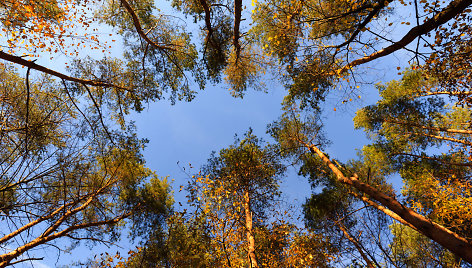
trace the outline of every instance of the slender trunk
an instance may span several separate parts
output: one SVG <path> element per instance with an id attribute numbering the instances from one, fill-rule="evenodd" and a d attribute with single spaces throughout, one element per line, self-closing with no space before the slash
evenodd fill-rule
<path id="1" fill-rule="evenodd" d="M 234 7 L 234 19 L 233 40 L 233 44 L 235 52 L 235 62 L 237 65 L 239 58 L 241 49 L 241 45 L 239 41 L 240 37 L 240 27 L 242 8 L 242 0 L 235 0 Z"/>
<path id="2" fill-rule="evenodd" d="M 366 194 L 395 213 L 407 222 L 414 226 L 419 232 L 428 237 L 453 253 L 470 263 L 472 263 L 472 244 L 470 243 L 464 238 L 444 227 L 438 224 L 433 222 L 429 219 L 411 209 L 404 206 L 395 199 L 379 191 L 375 188 L 366 183 L 359 181 L 356 176 L 348 178 L 344 176 L 344 175 L 315 145 L 305 144 L 312 153 L 318 155 L 328 166 L 337 177 L 338 181 L 344 184 L 349 185 Z"/>
<path id="3" fill-rule="evenodd" d="M 361 255 L 361 256 L 366 262 L 368 268 L 374 268 L 375 266 L 366 254 L 361 246 L 355 238 L 351 236 L 347 230 L 342 222 L 338 221 L 335 221 L 335 223 L 340 229 L 343 233 L 346 238 L 355 246 L 357 250 Z"/>
<path id="4" fill-rule="evenodd" d="M 255 241 L 252 228 L 253 221 L 252 216 L 252 212 L 250 208 L 250 202 L 249 193 L 250 192 L 246 191 L 244 197 L 245 220 L 248 244 L 248 257 L 250 265 L 251 268 L 256 268 L 258 267 L 256 258 L 255 253 Z"/>
<path id="5" fill-rule="evenodd" d="M 360 199 L 361 199 L 368 204 L 368 205 L 373 207 L 394 219 L 401 223 L 417 231 L 419 231 L 414 226 L 404 220 L 399 216 L 398 215 L 387 208 L 378 204 L 375 202 L 369 199 L 368 197 L 364 196 L 354 193 L 352 193 L 354 196 Z"/>
<path id="6" fill-rule="evenodd" d="M 199 0 L 199 2 L 201 5 L 204 11 L 205 15 L 205 25 L 207 29 L 207 38 L 208 40 L 212 40 L 213 29 L 211 23 L 211 13 L 210 8 L 207 2 L 207 0 Z"/>

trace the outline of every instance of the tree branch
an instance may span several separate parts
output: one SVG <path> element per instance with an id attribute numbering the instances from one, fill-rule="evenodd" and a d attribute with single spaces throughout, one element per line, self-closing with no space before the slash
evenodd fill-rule
<path id="1" fill-rule="evenodd" d="M 39 260 L 43 260 L 45 258 L 40 257 L 42 258 L 29 258 L 23 259 L 13 262 L 9 263 L 9 265 L 14 265 L 22 262 L 29 261 Z"/>
<path id="2" fill-rule="evenodd" d="M 436 135 L 429 134 L 425 133 L 419 135 L 422 135 L 433 138 L 441 140 L 452 141 L 450 142 L 460 143 L 466 145 L 472 145 L 472 143 L 468 141 L 457 139 L 447 137 Z"/>
<path id="3" fill-rule="evenodd" d="M 427 20 L 422 24 L 414 27 L 400 40 L 387 47 L 380 50 L 370 55 L 355 60 L 349 63 L 340 69 L 339 68 L 339 72 L 342 73 L 354 67 L 374 60 L 378 58 L 386 56 L 398 50 L 403 48 L 420 36 L 426 34 L 441 25 L 447 22 L 453 18 L 457 15 L 461 13 L 468 7 L 472 4 L 472 0 L 454 0 L 446 7 L 440 12 L 433 17 Z"/>
<path id="4" fill-rule="evenodd" d="M 401 223 L 415 230 L 417 230 L 414 226 L 404 220 L 399 216 L 395 213 L 387 208 L 378 204 L 367 197 L 363 195 L 360 195 L 356 193 L 352 192 L 351 194 L 360 199 L 366 203 L 370 206 L 375 208 L 380 211 Z"/>
<path id="5" fill-rule="evenodd" d="M 207 36 L 208 40 L 211 40 L 211 37 L 213 33 L 213 29 L 211 25 L 211 15 L 210 8 L 206 0 L 199 0 L 199 2 L 201 5 L 204 11 L 205 15 L 205 25 L 207 29 Z"/>
<path id="6" fill-rule="evenodd" d="M 75 230 L 104 225 L 114 224 L 131 215 L 131 212 L 128 212 L 112 219 L 94 222 L 88 223 L 79 224 L 71 226 L 61 231 L 52 234 L 48 236 L 41 236 L 22 246 L 6 254 L 0 255 L 0 267 L 4 267 L 10 264 L 11 260 L 19 256 L 26 251 L 37 246 L 60 237 L 66 236 L 71 232 Z"/>
<path id="7" fill-rule="evenodd" d="M 26 60 L 21 57 L 16 56 L 0 51 L 0 59 L 2 59 L 14 63 L 36 70 L 40 71 L 47 74 L 72 82 L 76 82 L 92 86 L 113 87 L 122 89 L 127 90 L 127 89 L 119 87 L 110 83 L 103 81 L 83 79 L 69 76 L 62 73 L 58 72 L 37 64 L 32 61 Z"/>
<path id="8" fill-rule="evenodd" d="M 368 268 L 373 268 L 375 267 L 371 260 L 369 258 L 364 251 L 364 250 L 359 243 L 355 238 L 351 236 L 347 229 L 345 227 L 343 223 L 339 221 L 335 221 L 335 225 L 337 225 L 339 229 L 343 232 L 344 236 L 352 243 L 353 243 L 357 250 L 361 255 L 361 256 L 366 262 Z"/>
<path id="9" fill-rule="evenodd" d="M 436 161 L 444 164 L 458 166 L 468 166 L 472 167 L 472 163 L 468 162 L 464 163 L 457 163 L 445 161 L 434 157 L 430 157 L 425 155 L 419 155 L 408 153 L 401 152 L 397 153 L 393 153 L 390 155 L 404 155 L 413 157 L 418 158 L 426 159 Z"/>
<path id="10" fill-rule="evenodd" d="M 375 4 L 373 9 L 360 25 L 359 24 L 355 31 L 352 34 L 349 39 L 344 42 L 336 47 L 336 48 L 340 48 L 352 42 L 360 32 L 381 10 L 383 8 L 393 1 L 394 0 L 389 0 L 385 1 L 381 0 L 376 5 Z"/>
<path id="11" fill-rule="evenodd" d="M 151 40 L 146 34 L 143 30 L 141 24 L 137 15 L 133 9 L 130 5 L 126 0 L 120 0 L 120 1 L 125 8 L 128 13 L 131 17 L 136 30 L 140 37 L 142 38 L 148 43 L 154 47 L 158 49 L 165 50 L 171 50 L 175 51 L 176 49 L 173 47 L 160 44 L 157 43 Z"/>
<path id="12" fill-rule="evenodd" d="M 425 129 L 438 131 L 445 132 L 463 134 L 472 134 L 472 131 L 470 130 L 451 129 L 443 127 L 432 127 L 420 125 L 408 122 L 393 120 L 385 120 L 385 122 L 395 124 L 405 125 L 420 128 Z"/>

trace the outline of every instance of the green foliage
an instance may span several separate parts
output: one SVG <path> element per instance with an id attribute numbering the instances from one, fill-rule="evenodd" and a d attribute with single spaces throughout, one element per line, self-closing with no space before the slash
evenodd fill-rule
<path id="1" fill-rule="evenodd" d="M 2 243 L 6 242 L 20 254 L 31 248 L 42 246 L 45 242 L 66 236 L 77 241 L 93 237 L 94 241 L 114 241 L 121 235 L 119 228 L 125 218 L 133 214 L 132 219 L 136 222 L 134 235 L 146 236 L 145 230 L 153 229 L 161 223 L 170 210 L 172 203 L 169 185 L 144 166 L 144 161 L 141 152 L 146 142 L 138 139 L 131 124 L 127 124 L 118 129 L 108 128 L 109 119 L 97 117 L 96 105 L 101 105 L 104 113 L 107 107 L 100 102 L 92 104 L 88 107 L 72 97 L 69 91 L 49 77 L 29 78 L 26 85 L 15 69 L 1 64 L 0 105 L 1 118 L 0 139 L 0 152 L 2 159 L 0 166 L 0 220 L 3 228 L 0 232 Z M 25 247 L 19 242 L 11 239 L 20 234 L 30 247 Z M 8 252 L 1 256 L 6 263 L 12 260 Z"/>
<path id="2" fill-rule="evenodd" d="M 141 42 L 140 36 L 136 30 L 135 25 L 130 15 L 118 1 L 107 1 L 96 14 L 100 21 L 114 27 L 123 38 L 124 44 L 124 56 L 125 62 L 114 66 L 109 64 L 111 73 L 104 72 L 105 68 L 95 67 L 96 63 L 104 65 L 117 60 L 104 59 L 100 62 L 90 62 L 88 69 L 82 68 L 83 62 L 76 63 L 76 67 L 79 68 L 78 75 L 88 77 L 99 77 L 116 78 L 124 76 L 122 80 L 117 80 L 118 84 L 122 84 L 124 88 L 129 88 L 128 92 L 123 92 L 128 98 L 130 94 L 136 110 L 140 111 L 144 108 L 140 102 L 147 102 L 164 98 L 164 93 L 169 91 L 169 98 L 173 104 L 177 100 L 184 100 L 189 101 L 193 99 L 196 93 L 191 87 L 186 74 L 191 73 L 202 90 L 205 83 L 200 70 L 202 66 L 198 64 L 196 47 L 191 42 L 191 35 L 185 30 L 183 26 L 178 24 L 165 14 L 157 14 L 157 9 L 152 1 L 131 1 L 132 7 L 136 12 L 141 27 L 148 30 L 146 35 L 155 45 Z M 121 104 L 127 103 L 127 98 L 122 98 Z"/>
<path id="3" fill-rule="evenodd" d="M 385 175 L 398 172 L 403 180 L 404 185 L 402 193 L 411 205 L 434 221 L 467 238 L 471 238 L 470 219 L 466 204 L 471 197 L 470 136 L 467 126 L 471 119 L 470 108 L 456 105 L 461 101 L 460 96 L 441 87 L 436 78 L 427 76 L 422 70 L 407 70 L 401 80 L 378 86 L 382 98 L 374 105 L 366 107 L 358 111 L 354 121 L 357 128 L 363 128 L 375 143 L 364 147 L 363 156 L 369 166 L 378 170 Z M 392 229 L 394 237 L 393 250 L 395 256 L 409 267 L 433 267 L 439 264 L 449 266 L 458 265 L 455 259 L 431 241 L 407 228 L 396 224 Z M 425 248 L 430 256 L 421 256 L 414 248 Z M 449 96 L 449 102 L 444 96 Z"/>
<path id="4" fill-rule="evenodd" d="M 460 267 L 460 266 L 453 254 L 443 249 L 426 237 L 406 226 L 396 223 L 389 226 L 395 238 L 390 245 L 392 252 L 392 258 L 407 267 Z"/>
<path id="5" fill-rule="evenodd" d="M 367 20 L 368 22 L 377 21 L 387 13 L 385 6 L 390 2 L 380 3 L 373 1 L 316 1 L 270 0 L 257 2 L 252 16 L 255 26 L 250 30 L 256 40 L 266 53 L 279 60 L 279 69 L 285 69 L 282 73 L 284 80 L 289 91 L 286 97 L 286 102 L 301 101 L 303 107 L 319 108 L 319 104 L 323 102 L 329 89 L 342 82 L 346 74 L 340 70 L 348 60 L 356 57 L 366 51 L 368 46 L 374 46 L 372 40 L 357 43 L 363 36 L 368 35 L 362 23 Z M 352 35 L 358 35 L 362 37 L 350 41 Z M 376 17 L 368 19 L 371 13 L 376 13 Z"/>
<path id="6" fill-rule="evenodd" d="M 203 168 L 203 172 L 209 174 L 211 179 L 216 180 L 223 180 L 226 190 L 234 193 L 234 199 L 243 198 L 245 192 L 249 193 L 254 210 L 259 213 L 263 213 L 263 209 L 269 206 L 272 201 L 280 194 L 279 189 L 279 179 L 285 171 L 285 167 L 281 164 L 279 156 L 268 146 L 262 148 L 262 141 L 252 134 L 252 130 L 250 130 L 245 135 L 243 140 L 236 139 L 235 143 L 228 148 L 220 151 L 218 156 L 212 156 L 208 161 L 209 164 Z"/>
<path id="7" fill-rule="evenodd" d="M 242 52 L 237 59 L 234 52 L 232 52 L 228 59 L 228 63 L 224 71 L 225 77 L 225 81 L 231 86 L 230 91 L 233 96 L 242 98 L 246 90 L 250 87 L 254 89 L 262 89 L 264 85 L 258 84 L 260 77 L 265 73 L 264 68 L 264 56 L 261 55 L 254 50 L 248 48 Z"/>
<path id="8" fill-rule="evenodd" d="M 299 110 L 293 105 L 288 105 L 284 107 L 285 112 L 278 120 L 268 125 L 267 131 L 277 142 L 281 156 L 297 159 L 304 153 L 304 144 L 321 144 L 321 146 L 325 146 L 328 142 L 322 130 L 322 124 L 319 113 L 299 113 Z"/>
<path id="9" fill-rule="evenodd" d="M 123 261 L 117 263 L 116 267 L 153 267 L 157 266 L 161 267 L 200 267 L 219 266 L 218 261 L 212 253 L 215 249 L 212 248 L 210 237 L 201 218 L 197 217 L 193 218 L 184 217 L 184 214 L 176 213 L 166 220 L 166 229 L 164 230 L 155 226 L 143 247 L 138 247 L 136 251 L 133 251 L 129 258 Z"/>

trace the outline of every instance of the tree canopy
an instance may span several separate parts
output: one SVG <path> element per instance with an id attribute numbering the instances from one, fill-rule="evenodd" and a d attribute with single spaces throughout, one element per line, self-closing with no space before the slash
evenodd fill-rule
<path id="1" fill-rule="evenodd" d="M 173 0 L 167 5 L 149 0 L 29 0 L 13 1 L 0 2 L 0 191 L 0 268 L 42 258 L 28 255 L 31 250 L 54 245 L 60 238 L 73 248 L 82 240 L 109 245 L 119 240 L 121 233 L 129 233 L 138 246 L 127 256 L 104 254 L 102 258 L 90 259 L 90 266 L 239 267 L 469 267 L 472 263 L 471 202 L 472 198 L 471 27 L 471 0 L 419 1 L 324 0 L 320 1 L 277 0 L 241 1 Z M 166 99 L 173 105 L 178 101 L 193 101 L 198 91 L 213 83 L 227 87 L 234 97 L 243 98 L 248 90 L 271 90 L 268 81 L 285 87 L 286 93 L 281 107 L 282 115 L 267 127 L 267 132 L 274 142 L 266 143 L 250 131 L 232 145 L 213 154 L 197 175 L 188 178 L 186 206 L 176 206 L 184 200 L 174 200 L 170 181 L 147 167 L 143 154 L 147 140 L 138 137 L 136 127 L 128 115 L 142 112 L 149 103 Z M 360 150 L 357 158 L 345 161 L 328 154 L 330 134 L 325 131 L 326 99 L 340 89 L 343 96 L 338 102 L 347 105 L 371 88 L 378 91 L 378 101 L 359 108 L 353 120 L 355 128 L 363 130 L 371 141 Z M 312 186 L 312 193 L 303 206 L 295 209 L 304 215 L 304 225 L 293 218 L 279 187 L 287 166 L 294 166 Z M 381 65 L 402 76 L 398 80 L 378 81 L 382 74 L 377 65 Z M 391 183 L 395 177 L 401 178 L 403 187 L 399 193 Z M 397 66 L 392 64 L 390 55 L 396 55 Z M 53 63 L 64 61 L 65 69 Z M 424 255 L 413 248 L 423 247 Z"/>

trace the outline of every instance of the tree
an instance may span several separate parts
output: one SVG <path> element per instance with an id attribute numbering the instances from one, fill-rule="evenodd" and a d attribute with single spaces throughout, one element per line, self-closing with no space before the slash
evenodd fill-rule
<path id="1" fill-rule="evenodd" d="M 264 210 L 273 202 L 278 195 L 278 178 L 283 174 L 284 168 L 275 155 L 271 153 L 269 148 L 261 148 L 259 139 L 249 131 L 245 136 L 244 140 L 238 141 L 227 149 L 221 150 L 219 156 L 214 156 L 209 160 L 209 164 L 204 169 L 204 173 L 209 173 L 209 179 L 217 181 L 220 185 L 219 189 L 223 190 L 228 193 L 222 201 L 221 213 L 240 226 L 236 229 L 242 230 L 246 233 L 247 253 L 247 257 L 250 263 L 249 267 L 258 267 L 256 255 L 256 246 L 254 225 L 256 225 L 258 220 L 263 220 Z M 244 223 L 239 222 L 238 217 L 244 218 Z"/>
<path id="2" fill-rule="evenodd" d="M 288 116 L 281 118 L 278 122 L 274 124 L 271 131 L 274 136 L 288 153 L 297 157 L 306 153 L 314 155 L 319 161 L 310 162 L 314 169 L 321 170 L 321 173 L 332 173 L 331 180 L 338 184 L 344 185 L 355 191 L 359 191 L 357 196 L 363 200 L 367 201 L 372 206 L 398 221 L 412 228 L 430 238 L 466 261 L 470 261 L 470 245 L 464 233 L 458 233 L 454 228 L 449 229 L 426 217 L 396 200 L 391 191 L 386 191 L 382 185 L 377 186 L 375 181 L 370 182 L 369 173 L 365 174 L 366 177 L 362 178 L 358 170 L 346 170 L 336 162 L 331 161 L 319 148 L 315 139 L 317 133 L 310 132 L 320 128 L 316 126 L 316 121 L 309 121 L 302 123 L 299 118 L 288 113 Z M 380 157 L 376 160 L 373 155 L 366 155 L 367 159 L 373 160 L 375 162 L 387 159 Z M 389 164 L 381 161 L 379 165 L 386 165 L 381 168 L 388 169 Z M 326 170 L 320 166 L 327 166 L 330 170 Z"/>
<path id="3" fill-rule="evenodd" d="M 316 107 L 323 100 L 329 89 L 339 85 L 352 92 L 353 84 L 357 84 L 356 73 L 360 66 L 386 56 L 403 49 L 411 54 L 410 63 L 426 64 L 427 68 L 435 69 L 438 74 L 447 69 L 453 71 L 447 71 L 449 78 L 458 80 L 448 80 L 445 75 L 443 82 L 453 86 L 454 81 L 462 81 L 460 85 L 465 84 L 470 78 L 466 63 L 470 53 L 461 54 L 458 47 L 463 47 L 467 51 L 467 45 L 470 41 L 468 35 L 470 31 L 470 1 L 452 1 L 444 5 L 436 1 L 409 2 L 401 1 L 395 6 L 396 1 L 355 1 L 351 2 L 337 1 L 285 1 L 275 0 L 258 2 L 255 8 L 253 18 L 255 24 L 253 31 L 259 36 L 257 40 L 266 53 L 278 59 L 289 91 L 286 100 L 291 102 L 300 101 L 305 105 Z M 398 23 L 392 14 L 403 6 L 415 5 L 410 8 L 417 18 L 400 22 L 406 25 L 415 24 L 396 42 L 386 34 Z M 453 61 L 461 62 L 460 70 L 465 71 L 454 72 Z M 415 48 L 408 47 L 413 43 Z M 455 87 L 459 92 L 464 90 Z"/>
<path id="4" fill-rule="evenodd" d="M 470 109 L 457 106 L 459 99 L 457 95 L 451 94 L 450 98 L 456 101 L 456 105 L 452 104 L 447 104 L 441 94 L 429 94 L 438 90 L 431 90 L 438 85 L 436 79 L 430 78 L 420 71 L 409 71 L 404 74 L 402 81 L 392 81 L 386 86 L 378 86 L 383 98 L 375 105 L 366 107 L 359 111 L 355 119 L 357 127 L 363 127 L 369 133 L 376 133 L 375 144 L 365 149 L 366 153 L 375 152 L 377 157 L 385 159 L 390 158 L 388 165 L 400 173 L 405 181 L 405 194 L 413 206 L 441 224 L 450 228 L 465 237 L 470 237 L 470 231 L 465 223 L 469 221 L 463 204 L 470 196 L 470 187 L 469 183 L 470 173 L 470 132 L 467 128 L 471 117 Z M 430 154 L 432 146 L 438 148 L 440 153 Z"/>
<path id="5" fill-rule="evenodd" d="M 14 36 L 8 40 L 10 52 L 0 51 L 0 59 L 46 73 L 64 80 L 93 87 L 91 91 L 107 89 L 114 94 L 119 106 L 123 106 L 122 110 L 127 112 L 128 102 L 134 104 L 134 109 L 142 111 L 142 103 L 163 98 L 166 91 L 171 91 L 169 97 L 171 101 L 180 100 L 191 100 L 196 92 L 189 87 L 186 72 L 191 72 L 202 87 L 204 82 L 200 77 L 195 48 L 190 42 L 190 37 L 181 26 L 175 24 L 163 16 L 155 17 L 156 8 L 151 1 L 135 1 L 131 4 L 124 0 L 119 3 L 111 2 L 100 3 L 92 1 L 84 3 L 76 1 L 66 4 L 50 1 L 41 6 L 35 0 L 28 4 L 7 1 L 2 8 L 5 12 L 2 27 L 3 31 Z M 68 73 L 56 71 L 16 55 L 32 46 L 21 47 L 21 43 L 25 40 L 44 49 L 48 52 L 76 56 L 81 56 L 80 48 L 90 42 L 93 49 L 101 49 L 104 54 L 103 60 L 93 60 L 89 58 L 74 59 Z M 124 40 L 124 59 L 106 57 L 106 52 L 111 46 L 92 29 L 87 29 L 99 22 L 113 26 Z M 84 36 L 80 36 L 75 32 L 70 32 L 71 25 L 84 27 Z M 96 16 L 93 16 L 81 8 L 86 3 Z M 33 52 L 30 56 L 35 56 L 37 52 L 33 44 Z M 11 14 L 20 14 L 14 19 Z M 38 34 L 37 29 L 43 29 Z"/>
<path id="6" fill-rule="evenodd" d="M 137 138 L 131 125 L 123 129 L 108 129 L 103 120 L 92 107 L 79 108 L 81 104 L 50 77 L 42 76 L 36 80 L 27 79 L 27 85 L 23 83 L 22 79 L 11 66 L 1 65 L 1 109 L 2 123 L 0 131 L 2 161 L 0 165 L 1 174 L 0 187 L 0 216 L 2 227 L 0 242 L 5 251 L 0 257 L 2 267 L 36 258 L 19 258 L 33 248 L 51 245 L 54 239 L 66 237 L 73 241 L 88 240 L 106 243 L 114 240 L 120 235 L 114 225 L 133 215 L 137 224 L 140 217 L 147 219 L 148 224 L 158 224 L 170 208 L 169 188 L 165 180 L 161 180 L 151 171 L 144 167 L 144 161 L 140 152 L 145 142 Z M 150 184 L 144 183 L 150 179 Z"/>
<path id="7" fill-rule="evenodd" d="M 460 267 L 461 264 L 453 254 L 448 251 L 446 251 L 440 246 L 408 227 L 398 224 L 394 224 L 390 226 L 395 237 L 390 247 L 392 248 L 393 257 L 402 264 L 409 267 Z"/>
<path id="8" fill-rule="evenodd" d="M 323 162 L 331 169 L 324 172 L 332 172 L 337 183 L 348 185 L 349 192 L 361 191 L 358 197 L 397 220 L 425 234 L 436 235 L 442 232 L 448 239 L 437 237 L 432 239 L 469 261 L 471 256 L 465 257 L 470 249 L 468 235 L 457 230 L 458 224 L 448 226 L 450 230 L 438 224 L 445 222 L 436 218 L 431 227 L 435 234 L 417 227 L 430 222 L 417 213 L 407 221 L 403 215 L 411 216 L 413 212 L 394 199 L 390 193 L 378 188 L 382 184 L 371 187 L 369 172 L 362 177 L 359 171 L 346 169 L 336 161 L 332 161 L 319 149 L 325 142 L 317 140 L 321 126 L 312 122 L 304 125 L 299 117 L 289 114 L 294 110 L 301 109 L 307 113 L 317 113 L 321 103 L 329 90 L 337 86 L 344 86 L 352 94 L 352 82 L 357 80 L 355 67 L 385 56 L 401 49 L 409 50 L 417 64 L 424 64 L 421 68 L 431 73 L 428 77 L 436 82 L 420 88 L 404 86 L 403 90 L 385 92 L 385 101 L 374 109 L 366 108 L 362 118 L 373 123 L 373 134 L 381 136 L 390 142 L 365 148 L 365 156 L 370 165 L 380 166 L 386 175 L 395 174 L 397 161 L 388 161 L 392 151 L 399 150 L 404 158 L 428 159 L 434 163 L 444 163 L 450 165 L 439 173 L 450 173 L 464 172 L 468 165 L 468 153 L 470 146 L 468 130 L 455 124 L 467 124 L 470 111 L 469 107 L 446 110 L 441 98 L 433 98 L 423 101 L 411 99 L 421 96 L 444 95 L 459 99 L 455 104 L 463 104 L 469 101 L 466 82 L 469 77 L 468 71 L 462 71 L 467 65 L 468 24 L 464 22 L 470 18 L 470 1 L 455 1 L 442 5 L 436 2 L 425 1 L 416 4 L 416 25 L 398 41 L 391 41 L 383 34 L 372 29 L 388 29 L 389 25 L 381 24 L 381 20 L 390 20 L 391 2 L 303 2 L 264 1 L 258 4 L 255 11 L 256 33 L 264 36 L 258 40 L 268 53 L 277 57 L 284 66 L 283 73 L 287 78 L 286 83 L 289 90 L 285 103 L 288 116 L 279 120 L 273 131 L 281 146 L 298 157 L 308 153 L 319 157 L 323 161 L 310 164 L 320 166 Z M 429 198 L 430 207 L 435 201 L 451 199 L 456 201 L 438 202 L 448 207 L 445 211 L 451 212 L 464 207 L 464 196 L 468 196 L 468 187 L 465 180 L 444 186 L 442 195 Z M 422 150 L 431 145 L 447 143 L 458 151 L 440 156 L 431 157 L 420 154 L 408 154 L 409 150 Z M 418 161 L 410 164 L 408 174 L 403 175 L 419 182 L 431 172 L 431 166 L 424 169 L 418 167 Z M 444 113 L 438 121 L 450 122 L 438 127 L 433 119 L 439 113 Z M 420 51 L 421 41 L 434 52 L 430 54 Z M 426 188 L 411 185 L 420 191 L 415 194 L 419 197 L 426 192 Z M 406 46 L 418 39 L 416 50 Z M 435 35 L 436 40 L 429 40 L 424 36 Z M 457 50 L 460 46 L 467 52 L 463 54 Z M 396 120 L 396 126 L 385 124 Z M 439 52 L 446 46 L 446 53 Z M 401 101 L 391 101 L 398 97 Z M 436 190 L 441 183 L 436 182 Z M 427 211 L 419 211 L 430 216 Z M 423 13 L 425 20 L 420 22 Z M 382 118 L 376 122 L 377 115 Z M 415 226 L 410 225 L 416 220 Z M 454 62 L 458 63 L 456 70 Z M 444 76 L 441 71 L 446 71 Z"/>
<path id="9" fill-rule="evenodd" d="M 179 0 L 173 0 L 172 5 L 187 16 L 188 15 L 192 16 L 196 22 L 202 21 L 203 25 L 201 28 L 203 32 L 201 43 L 203 61 L 206 67 L 208 78 L 215 81 L 220 81 L 223 73 L 225 80 L 231 87 L 231 92 L 234 97 L 243 97 L 245 92 L 249 87 L 256 88 L 260 88 L 260 79 L 267 68 L 268 61 L 253 39 L 244 29 L 242 22 L 244 20 L 243 13 L 245 6 L 242 0 L 230 1 L 211 1 L 201 0 L 197 1 Z"/>

